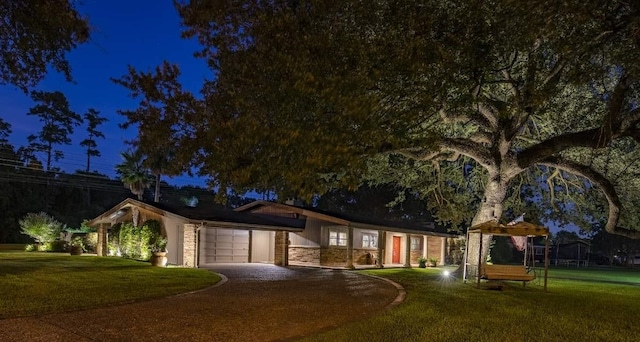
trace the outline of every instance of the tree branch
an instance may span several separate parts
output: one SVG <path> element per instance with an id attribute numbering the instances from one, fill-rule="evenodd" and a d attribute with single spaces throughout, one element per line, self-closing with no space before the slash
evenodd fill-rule
<path id="1" fill-rule="evenodd" d="M 538 162 L 538 164 L 557 168 L 584 177 L 602 190 L 608 202 L 609 208 L 608 220 L 605 227 L 606 231 L 610 233 L 624 236 L 635 239 L 640 238 L 640 231 L 625 229 L 617 226 L 621 208 L 621 202 L 613 184 L 605 177 L 596 171 L 587 166 L 565 160 L 561 158 L 553 157 L 549 157 Z"/>

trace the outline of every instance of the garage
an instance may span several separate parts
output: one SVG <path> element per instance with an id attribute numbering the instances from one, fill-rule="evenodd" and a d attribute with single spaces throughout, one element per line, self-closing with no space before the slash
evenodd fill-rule
<path id="1" fill-rule="evenodd" d="M 217 263 L 245 263 L 249 262 L 250 243 L 249 230 L 214 228 L 209 228 L 204 230 L 200 238 L 200 264 Z"/>

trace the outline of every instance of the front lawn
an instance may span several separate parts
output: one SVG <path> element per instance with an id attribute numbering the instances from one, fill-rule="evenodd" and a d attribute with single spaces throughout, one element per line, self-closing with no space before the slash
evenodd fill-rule
<path id="1" fill-rule="evenodd" d="M 316 336 L 307 337 L 309 341 L 530 341 L 637 341 L 640 334 L 640 325 L 636 321 L 640 314 L 640 286 L 557 279 L 549 279 L 549 293 L 542 292 L 542 280 L 535 279 L 524 289 L 519 282 L 510 283 L 501 291 L 476 289 L 474 281 L 466 284 L 440 276 L 442 269 L 387 269 L 362 272 L 388 278 L 403 285 L 408 292 L 405 302 L 394 308 L 367 320 L 349 324 Z M 561 276 L 564 271 L 556 272 L 552 270 L 549 275 Z"/>
<path id="2" fill-rule="evenodd" d="M 186 268 L 165 268 L 153 267 L 148 263 L 112 257 L 80 256 L 71 256 L 67 254 L 49 253 L 0 252 L 0 319 L 14 317 L 93 307 L 167 296 L 200 289 L 214 284 L 221 279 L 217 275 L 205 270 Z"/>

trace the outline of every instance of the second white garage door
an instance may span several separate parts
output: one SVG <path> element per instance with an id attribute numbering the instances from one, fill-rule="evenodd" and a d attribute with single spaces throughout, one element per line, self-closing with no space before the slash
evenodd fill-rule
<path id="1" fill-rule="evenodd" d="M 215 229 L 205 229 L 204 239 L 201 238 L 200 250 L 201 256 L 200 263 L 244 263 L 248 262 L 249 250 L 249 230 L 222 229 L 219 228 Z"/>

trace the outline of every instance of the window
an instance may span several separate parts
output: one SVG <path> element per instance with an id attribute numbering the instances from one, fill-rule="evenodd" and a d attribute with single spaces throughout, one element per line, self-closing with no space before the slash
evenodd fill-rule
<path id="1" fill-rule="evenodd" d="M 372 233 L 363 233 L 362 236 L 362 247 L 365 248 L 377 248 L 378 244 L 377 243 L 377 235 Z"/>
<path id="2" fill-rule="evenodd" d="M 535 255 L 544 255 L 544 249 L 542 248 L 535 248 Z"/>
<path id="3" fill-rule="evenodd" d="M 332 246 L 346 246 L 347 244 L 347 234 L 348 233 L 335 230 L 330 230 L 329 233 L 329 245 Z"/>
<path id="4" fill-rule="evenodd" d="M 411 240 L 411 250 L 421 250 L 421 243 L 420 243 L 421 238 L 417 237 L 412 237 Z"/>

